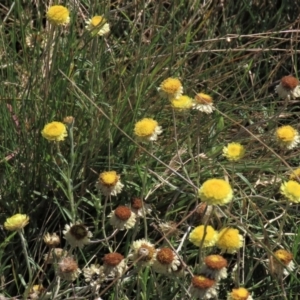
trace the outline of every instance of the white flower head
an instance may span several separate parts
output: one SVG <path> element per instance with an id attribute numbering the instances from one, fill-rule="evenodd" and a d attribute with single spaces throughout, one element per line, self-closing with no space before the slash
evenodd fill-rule
<path id="1" fill-rule="evenodd" d="M 136 220 L 136 215 L 135 213 L 131 211 L 131 209 L 125 206 L 118 206 L 115 210 L 110 213 L 108 217 L 110 218 L 110 224 L 120 230 L 130 229 L 131 228 L 135 226 Z"/>
<path id="2" fill-rule="evenodd" d="M 65 238 L 71 246 L 71 247 L 76 248 L 74 247 L 82 248 L 86 245 L 90 243 L 90 238 L 92 237 L 92 233 L 90 232 L 86 226 L 78 222 L 76 222 L 73 226 L 72 222 L 70 225 L 65 225 L 65 229 L 63 232 Z"/>
<path id="3" fill-rule="evenodd" d="M 145 266 L 152 265 L 155 260 L 156 254 L 156 250 L 153 244 L 148 241 L 145 239 L 139 239 L 141 240 L 134 241 L 131 246 L 132 251 L 129 256 L 129 257 L 134 263 L 136 260 L 138 265 Z"/>
<path id="4" fill-rule="evenodd" d="M 104 272 L 104 267 L 99 265 L 100 264 L 91 264 L 90 267 L 87 267 L 83 269 L 83 274 L 85 278 L 85 281 L 89 283 L 90 285 L 91 286 L 96 288 L 97 289 L 99 288 L 101 284 L 106 278 L 106 276 Z"/>
<path id="5" fill-rule="evenodd" d="M 157 273 L 166 274 L 171 274 L 176 271 L 180 268 L 181 264 L 180 260 L 176 253 L 170 248 L 166 247 L 159 249 L 156 250 L 156 258 L 153 264 L 153 268 Z"/>
<path id="6" fill-rule="evenodd" d="M 284 76 L 281 80 L 279 85 L 276 86 L 275 90 L 278 94 L 280 98 L 291 100 L 290 99 L 300 98 L 300 88 L 298 79 L 292 76 Z"/>

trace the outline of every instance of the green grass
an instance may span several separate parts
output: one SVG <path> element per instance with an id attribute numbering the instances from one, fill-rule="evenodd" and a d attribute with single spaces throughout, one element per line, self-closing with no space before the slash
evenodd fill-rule
<path id="1" fill-rule="evenodd" d="M 43 255 L 49 251 L 43 240 L 43 234 L 56 232 L 62 239 L 61 247 L 70 250 L 63 237 L 64 226 L 75 220 L 81 220 L 93 234 L 92 241 L 98 241 L 73 252 L 80 269 L 91 263 L 102 263 L 103 255 L 116 251 L 128 258 L 132 241 L 147 237 L 158 248 L 164 246 L 181 247 L 178 254 L 187 266 L 185 277 L 167 276 L 154 272 L 152 268 L 139 269 L 128 261 L 130 267 L 120 279 L 105 281 L 98 291 L 101 299 L 175 299 L 192 299 L 188 293 L 192 274 L 198 275 L 203 258 L 208 254 L 221 252 L 216 248 L 199 249 L 188 241 L 189 231 L 202 223 L 196 212 L 198 203 L 197 190 L 208 178 L 227 178 L 234 190 L 234 200 L 229 204 L 216 209 L 207 222 L 218 230 L 226 226 L 236 227 L 244 237 L 245 244 L 236 255 L 225 254 L 228 264 L 228 278 L 220 282 L 218 299 L 225 299 L 233 287 L 243 286 L 250 290 L 254 299 L 298 299 L 299 229 L 298 205 L 287 202 L 279 192 L 281 181 L 287 181 L 290 170 L 299 167 L 299 147 L 288 151 L 280 149 L 273 137 L 275 128 L 282 125 L 290 125 L 299 130 L 299 100 L 281 100 L 274 90 L 282 77 L 289 74 L 297 76 L 300 61 L 297 49 L 300 7 L 297 1 L 226 1 L 222 7 L 218 1 L 151 1 L 119 2 L 70 1 L 62 4 L 69 8 L 71 20 L 69 25 L 51 31 L 45 17 L 48 7 L 38 1 L 32 3 L 3 1 L 0 7 L 0 71 L 1 153 L 0 224 L 16 213 L 29 214 L 30 222 L 24 229 L 26 244 L 22 247 L 20 235 L 0 227 L 0 292 L 7 297 L 24 297 L 32 285 L 41 283 L 50 291 L 57 291 L 56 299 L 96 299 L 81 274 L 73 284 L 63 281 L 59 283 L 53 266 L 44 264 Z M 210 115 L 193 110 L 183 113 L 173 112 L 170 102 L 159 95 L 157 88 L 167 77 L 179 77 L 183 84 L 185 94 L 194 97 L 199 91 L 213 96 L 216 111 Z M 133 229 L 118 232 L 112 236 L 114 230 L 106 216 L 119 205 L 129 205 L 132 197 L 140 197 L 153 208 L 146 219 L 141 218 Z M 280 247 L 293 253 L 296 270 L 286 278 L 278 281 L 271 273 L 266 260 Z M 74 116 L 73 140 L 70 136 L 58 145 L 43 138 L 41 132 L 45 124 L 54 121 L 61 121 L 67 116 Z M 140 144 L 133 135 L 134 123 L 145 117 L 155 118 L 164 131 L 153 144 Z M 97 192 L 96 185 L 100 172 L 114 169 L 120 176 L 125 188 L 117 197 L 105 197 Z M 111 33 L 105 37 L 92 37 L 85 29 L 85 20 L 102 13 L 111 25 Z M 229 142 L 241 142 L 246 148 L 246 156 L 235 164 L 222 157 L 222 149 Z M 158 224 L 168 221 L 176 222 L 181 233 L 179 237 L 161 234 Z M 47 46 L 38 43 L 32 48 L 26 44 L 26 37 L 32 33 L 46 35 Z M 239 262 L 238 275 L 231 279 L 232 268 Z"/>

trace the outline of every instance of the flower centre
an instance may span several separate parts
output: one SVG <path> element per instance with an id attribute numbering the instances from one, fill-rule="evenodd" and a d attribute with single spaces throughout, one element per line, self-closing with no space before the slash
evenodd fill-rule
<path id="1" fill-rule="evenodd" d="M 155 128 L 159 125 L 158 124 L 155 120 L 146 118 L 136 123 L 135 130 L 134 130 L 136 135 L 141 137 L 145 137 L 150 136 L 155 132 Z"/>
<path id="2" fill-rule="evenodd" d="M 130 217 L 131 215 L 131 211 L 128 207 L 124 206 L 120 206 L 116 208 L 114 214 L 115 212 L 115 216 L 119 219 L 123 221 L 127 221 Z"/>
<path id="3" fill-rule="evenodd" d="M 210 98 L 210 96 L 203 93 L 200 93 L 195 96 L 196 103 L 197 102 L 199 104 L 208 105 L 213 103 L 213 100 L 211 96 Z"/>
<path id="4" fill-rule="evenodd" d="M 142 208 L 142 200 L 138 198 L 133 198 L 131 202 L 131 204 L 132 208 L 137 210 Z"/>
<path id="5" fill-rule="evenodd" d="M 223 256 L 217 255 L 210 255 L 206 257 L 204 261 L 207 266 L 208 267 L 212 269 L 219 270 L 227 266 L 227 260 L 222 257 Z"/>
<path id="6" fill-rule="evenodd" d="M 281 80 L 281 84 L 284 88 L 288 90 L 292 90 L 296 88 L 299 83 L 299 82 L 295 77 L 291 76 L 284 76 Z"/>
<path id="7" fill-rule="evenodd" d="M 104 264 L 108 265 L 109 266 L 115 267 L 115 266 L 119 265 L 124 258 L 124 256 L 118 253 L 108 253 L 110 254 L 106 254 L 103 259 Z"/>
<path id="8" fill-rule="evenodd" d="M 91 20 L 91 25 L 95 27 L 96 27 L 102 22 L 104 22 L 103 18 L 100 16 L 94 16 Z"/>
<path id="9" fill-rule="evenodd" d="M 110 171 L 108 172 L 104 172 L 100 174 L 99 179 L 102 184 L 109 187 L 114 186 L 115 186 L 119 179 L 119 177 L 115 171 Z"/>
<path id="10" fill-rule="evenodd" d="M 245 289 L 243 288 L 239 288 L 237 289 L 233 289 L 231 295 L 232 299 L 237 300 L 247 300 L 248 296 L 249 296 L 249 292 Z"/>
<path id="11" fill-rule="evenodd" d="M 138 255 L 140 258 L 141 256 L 143 261 L 149 261 L 153 258 L 155 251 L 156 250 L 152 247 L 146 244 L 142 244 L 140 248 L 138 250 Z"/>
<path id="12" fill-rule="evenodd" d="M 157 259 L 160 263 L 165 265 L 170 264 L 172 263 L 174 259 L 174 255 L 173 251 L 169 248 L 163 248 L 159 250 L 156 257 Z"/>
<path id="13" fill-rule="evenodd" d="M 202 289 L 207 289 L 211 287 L 215 284 L 215 280 L 207 278 L 208 277 L 200 276 L 194 276 L 192 279 L 192 284 L 195 288 Z"/>
<path id="14" fill-rule="evenodd" d="M 282 249 L 281 249 L 279 250 L 278 250 L 274 253 L 277 258 L 285 265 L 288 265 L 291 261 L 293 259 L 293 255 L 287 251 Z"/>
<path id="15" fill-rule="evenodd" d="M 70 228 L 70 232 L 72 236 L 74 236 L 77 240 L 81 240 L 85 238 L 86 236 L 87 238 L 88 232 L 85 226 L 81 224 L 76 225 L 74 225 Z"/>
<path id="16" fill-rule="evenodd" d="M 181 87 L 182 86 L 180 81 L 178 79 L 174 78 L 167 78 L 161 85 L 161 89 L 165 92 L 171 94 L 175 94 Z"/>
<path id="17" fill-rule="evenodd" d="M 296 131 L 290 126 L 284 126 L 280 128 L 277 131 L 278 138 L 285 142 L 291 142 L 295 139 L 296 133 Z"/>

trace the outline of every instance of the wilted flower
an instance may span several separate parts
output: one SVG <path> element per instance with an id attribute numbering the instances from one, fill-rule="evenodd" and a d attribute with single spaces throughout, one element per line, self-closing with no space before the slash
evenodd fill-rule
<path id="1" fill-rule="evenodd" d="M 242 235 L 240 235 L 238 230 L 230 227 L 226 227 L 220 231 L 218 235 L 218 239 L 216 243 L 216 246 L 224 252 L 230 253 L 231 254 L 237 252 L 243 245 L 243 239 Z"/>
<path id="2" fill-rule="evenodd" d="M 218 232 L 214 230 L 214 228 L 213 227 L 209 225 L 205 226 L 204 225 L 200 225 L 192 230 L 189 236 L 189 241 L 192 242 L 195 246 L 199 247 L 201 246 L 205 248 L 206 247 L 210 247 L 214 246 L 217 240 L 218 236 Z"/>
<path id="3" fill-rule="evenodd" d="M 186 110 L 190 109 L 193 105 L 193 102 L 191 98 L 185 95 L 181 95 L 180 97 L 176 98 L 170 100 L 171 102 L 172 107 L 177 110 Z"/>
<path id="4" fill-rule="evenodd" d="M 157 272 L 163 274 L 170 274 L 178 270 L 178 269 L 181 264 L 179 258 L 175 252 L 170 248 L 166 247 L 159 249 L 156 250 L 156 258 L 154 261 L 153 265 L 153 269 Z"/>
<path id="5" fill-rule="evenodd" d="M 229 183 L 222 179 L 210 179 L 206 181 L 205 181 L 201 187 L 198 192 L 201 201 L 205 202 L 209 205 L 222 205 L 226 204 L 232 200 L 233 196 L 233 191 Z"/>
<path id="6" fill-rule="evenodd" d="M 76 224 L 65 225 L 65 229 L 63 232 L 65 236 L 65 238 L 72 247 L 75 247 L 82 248 L 86 245 L 90 243 L 90 238 L 92 237 L 92 233 L 90 232 L 86 226 L 77 222 Z"/>
<path id="7" fill-rule="evenodd" d="M 289 201 L 296 203 L 300 203 L 300 185 L 297 181 L 291 180 L 282 183 L 280 188 L 281 194 L 285 196 Z"/>
<path id="8" fill-rule="evenodd" d="M 132 198 L 131 203 L 131 209 L 137 216 L 141 217 L 145 217 L 146 214 L 150 214 L 152 210 L 151 209 L 149 204 L 144 203 L 142 199 L 138 198 L 134 197 L 136 198 Z"/>
<path id="9" fill-rule="evenodd" d="M 287 125 L 288 126 L 282 126 L 278 128 L 275 132 L 275 137 L 280 147 L 281 146 L 283 148 L 292 149 L 296 147 L 299 143 L 300 141 L 300 137 L 298 131 L 291 126 Z"/>
<path id="10" fill-rule="evenodd" d="M 183 92 L 183 88 L 181 83 L 179 79 L 175 78 L 167 78 L 167 79 L 163 81 L 158 89 L 158 91 L 163 95 L 161 96 L 165 96 L 171 99 L 177 99 L 181 96 Z"/>
<path id="11" fill-rule="evenodd" d="M 108 23 L 107 24 L 106 19 L 101 16 L 95 16 L 90 19 L 86 21 L 86 27 L 85 27 L 93 36 L 96 35 L 102 36 L 110 32 L 110 27 Z"/>
<path id="12" fill-rule="evenodd" d="M 53 24 L 56 25 L 65 25 L 69 23 L 70 22 L 69 11 L 67 8 L 61 5 L 52 5 L 48 10 L 46 15 L 48 20 Z"/>
<path id="13" fill-rule="evenodd" d="M 39 299 L 39 297 L 43 292 L 44 294 L 45 289 L 42 284 L 38 284 L 40 285 L 34 285 L 30 290 L 29 298 L 32 299 Z M 1 300 L 1 297 L 0 299 Z"/>
<path id="14" fill-rule="evenodd" d="M 238 143 L 230 143 L 225 147 L 223 149 L 223 155 L 230 161 L 237 161 L 244 157 L 245 151 L 244 146 Z"/>
<path id="15" fill-rule="evenodd" d="M 239 288 L 233 289 L 232 289 L 231 293 L 228 293 L 227 298 L 227 300 L 253 300 L 253 299 L 249 291 L 246 289 L 242 287 Z"/>
<path id="16" fill-rule="evenodd" d="M 55 233 L 51 234 L 47 233 L 44 236 L 44 241 L 47 246 L 53 248 L 59 245 L 60 243 L 60 237 Z"/>
<path id="17" fill-rule="evenodd" d="M 286 275 L 286 276 L 295 269 L 295 265 L 293 261 L 293 254 L 283 249 L 280 249 L 274 252 L 274 258 L 272 255 L 271 259 L 273 263 L 274 269 L 274 273 L 280 277 L 284 275 Z"/>
<path id="18" fill-rule="evenodd" d="M 298 79 L 292 76 L 284 76 L 281 80 L 279 85 L 276 86 L 275 90 L 281 98 L 285 99 L 287 98 L 288 100 L 293 99 L 300 97 L 300 90 L 299 83 Z"/>
<path id="19" fill-rule="evenodd" d="M 138 265 L 145 266 L 153 264 L 156 254 L 156 250 L 153 244 L 148 241 L 144 239 L 139 239 L 141 240 L 134 241 L 131 246 L 132 252 L 129 256 L 129 257 L 132 261 L 137 263 Z"/>
<path id="20" fill-rule="evenodd" d="M 218 282 L 219 280 L 227 278 L 227 260 L 223 257 L 219 255 L 210 255 L 204 258 L 204 264 L 201 269 L 200 273 L 204 275 L 217 281 Z"/>
<path id="21" fill-rule="evenodd" d="M 218 293 L 217 292 L 217 282 L 213 279 L 200 275 L 201 276 L 195 276 L 192 278 L 191 285 L 189 288 L 189 291 L 192 296 L 196 298 L 199 298 L 204 300 L 209 299 L 216 297 L 217 297 Z"/>
<path id="22" fill-rule="evenodd" d="M 119 175 L 114 171 L 108 171 L 100 173 L 99 178 L 99 179 L 96 185 L 98 189 L 100 189 L 102 193 L 106 196 L 115 196 L 120 193 L 121 193 L 122 189 L 125 186 L 121 183 L 120 179 L 120 175 Z"/>
<path id="23" fill-rule="evenodd" d="M 50 141 L 63 141 L 68 134 L 67 135 L 67 130 L 65 125 L 63 123 L 54 121 L 45 125 L 45 126 L 41 133 L 43 137 Z"/>
<path id="24" fill-rule="evenodd" d="M 207 114 L 211 114 L 215 109 L 213 105 L 213 101 L 212 97 L 206 94 L 202 93 L 198 93 L 195 97 L 194 99 L 193 108 Z"/>
<path id="25" fill-rule="evenodd" d="M 16 214 L 11 217 L 6 219 L 6 222 L 4 223 L 4 227 L 6 230 L 13 231 L 17 231 L 23 229 L 29 222 L 29 218 L 27 215 L 21 214 Z"/>
<path id="26" fill-rule="evenodd" d="M 99 288 L 101 284 L 106 278 L 106 276 L 104 272 L 104 267 L 99 265 L 100 264 L 91 264 L 90 267 L 87 267 L 82 270 L 85 278 L 85 281 L 89 283 L 90 285 L 91 286 L 96 288 L 97 289 Z"/>
<path id="27" fill-rule="evenodd" d="M 75 121 L 75 118 L 72 116 L 66 116 L 63 120 L 64 123 L 69 126 L 73 125 Z"/>
<path id="28" fill-rule="evenodd" d="M 134 133 L 141 141 L 145 141 L 147 142 L 152 141 L 156 141 L 158 137 L 162 132 L 162 129 L 160 125 L 159 127 L 157 121 L 154 120 L 150 118 L 145 118 L 135 123 Z"/>
<path id="29" fill-rule="evenodd" d="M 67 251 L 61 248 L 54 248 L 49 251 L 51 252 L 46 253 L 43 257 L 45 261 L 46 264 L 51 264 L 58 261 L 63 257 L 67 256 Z"/>
<path id="30" fill-rule="evenodd" d="M 64 257 L 59 261 L 58 265 L 57 274 L 63 279 L 71 282 L 75 280 L 79 275 L 81 272 L 79 268 L 77 263 L 72 257 L 68 256 L 69 257 Z"/>
<path id="31" fill-rule="evenodd" d="M 108 217 L 110 217 L 110 224 L 120 230 L 130 229 L 131 228 L 135 226 L 136 220 L 136 216 L 128 207 L 124 206 L 118 206 L 115 210 L 110 213 Z"/>
<path id="32" fill-rule="evenodd" d="M 166 222 L 162 222 L 158 224 L 158 226 L 164 235 L 167 235 L 169 237 L 174 236 L 178 238 L 181 233 L 182 235 L 182 231 L 180 230 L 179 229 L 176 222 L 172 221 L 168 221 Z"/>
<path id="33" fill-rule="evenodd" d="M 40 47 L 43 48 L 45 47 L 47 43 L 45 34 L 41 33 L 30 33 L 32 34 L 28 34 L 25 39 L 26 45 L 30 48 Z"/>
<path id="34" fill-rule="evenodd" d="M 125 272 L 126 267 L 126 263 L 124 259 L 124 256 L 119 253 L 115 252 L 114 253 L 110 253 L 105 255 L 103 258 L 103 262 L 104 272 L 107 276 L 111 276 L 115 277 L 120 276 Z"/>

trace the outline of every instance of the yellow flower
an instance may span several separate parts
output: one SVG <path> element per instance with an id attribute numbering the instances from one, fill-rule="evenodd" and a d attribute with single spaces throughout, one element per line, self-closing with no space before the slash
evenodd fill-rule
<path id="1" fill-rule="evenodd" d="M 240 287 L 241 288 L 234 289 L 233 288 L 231 293 L 228 293 L 227 300 L 253 300 L 253 299 L 248 290 L 244 288 Z"/>
<path id="2" fill-rule="evenodd" d="M 296 181 L 290 180 L 287 182 L 282 183 L 281 187 L 280 188 L 281 194 L 282 194 L 290 201 L 296 203 L 300 203 L 300 184 Z"/>
<path id="3" fill-rule="evenodd" d="M 192 99 L 189 97 L 185 95 L 181 95 L 178 99 L 171 99 L 171 104 L 174 109 L 181 110 L 185 110 L 190 109 L 193 105 Z"/>
<path id="4" fill-rule="evenodd" d="M 159 127 L 157 121 L 154 120 L 150 118 L 144 118 L 136 123 L 135 125 L 134 132 L 137 137 L 144 141 L 153 141 L 157 140 L 158 134 L 159 136 L 162 132 L 162 129 L 160 125 Z"/>
<path id="5" fill-rule="evenodd" d="M 300 168 L 296 168 L 298 169 L 293 170 L 290 175 L 290 180 L 292 180 L 300 182 Z"/>
<path id="6" fill-rule="evenodd" d="M 238 143 L 236 143 L 232 142 L 234 143 L 230 143 L 225 147 L 223 149 L 223 156 L 225 156 L 228 160 L 233 161 L 237 161 L 241 159 L 244 156 L 245 152 L 244 146 Z"/>
<path id="7" fill-rule="evenodd" d="M 198 192 L 201 201 L 205 202 L 209 205 L 223 205 L 231 201 L 233 197 L 233 192 L 231 186 L 225 180 L 221 179 L 210 179 L 206 181 L 205 181 L 201 187 Z"/>
<path id="8" fill-rule="evenodd" d="M 67 131 L 66 127 L 63 123 L 54 121 L 45 125 L 45 126 L 41 133 L 43 137 L 50 141 L 63 141 L 67 135 Z"/>
<path id="9" fill-rule="evenodd" d="M 283 126 L 278 128 L 275 133 L 275 136 L 280 146 L 288 149 L 292 149 L 296 147 L 299 144 L 300 140 L 299 134 L 298 131 L 291 126 L 287 125 L 288 126 Z"/>
<path id="10" fill-rule="evenodd" d="M 213 100 L 212 97 L 206 94 L 202 93 L 198 93 L 195 97 L 194 99 L 193 108 L 198 110 L 207 114 L 211 114 L 215 108 L 214 108 L 213 104 Z"/>
<path id="11" fill-rule="evenodd" d="M 292 76 L 284 76 L 281 80 L 279 85 L 276 86 L 275 90 L 281 98 L 286 99 L 284 98 L 290 99 L 294 99 L 300 97 L 300 88 L 298 79 Z"/>
<path id="12" fill-rule="evenodd" d="M 110 32 L 110 27 L 108 23 L 107 24 L 106 19 L 101 16 L 95 16 L 93 17 L 87 21 L 86 22 L 87 25 L 84 27 L 89 31 L 90 31 L 92 35 L 97 35 L 102 36 Z"/>
<path id="13" fill-rule="evenodd" d="M 243 237 L 240 235 L 238 230 L 233 228 L 227 227 L 226 227 L 219 232 L 218 239 L 216 243 L 216 246 L 224 252 L 233 253 L 235 253 L 238 249 L 242 247 L 243 243 Z"/>
<path id="14" fill-rule="evenodd" d="M 163 81 L 158 89 L 158 90 L 162 95 L 167 97 L 171 99 L 177 99 L 181 96 L 183 92 L 183 88 L 181 83 L 179 79 L 175 78 L 167 78 L 167 79 Z"/>
<path id="15" fill-rule="evenodd" d="M 189 241 L 193 243 L 194 245 L 200 247 L 202 244 L 202 247 L 209 247 L 214 246 L 218 238 L 218 232 L 214 230 L 212 226 L 209 225 L 205 227 L 204 225 L 199 225 L 201 226 L 197 226 L 194 230 L 192 230 L 189 236 Z"/>
<path id="16" fill-rule="evenodd" d="M 11 217 L 6 219 L 6 221 L 4 224 L 4 228 L 8 230 L 13 231 L 19 230 L 25 227 L 29 222 L 29 218 L 27 215 L 21 214 L 16 214 Z"/>
<path id="17" fill-rule="evenodd" d="M 52 24 L 57 25 L 64 25 L 69 23 L 70 19 L 69 15 L 69 11 L 66 7 L 59 5 L 54 5 L 49 8 L 47 12 L 47 18 Z"/>
<path id="18" fill-rule="evenodd" d="M 274 273 L 280 277 L 283 275 L 287 275 L 286 276 L 295 269 L 295 265 L 293 261 L 293 254 L 283 249 L 279 249 L 273 253 L 276 259 L 275 260 L 272 256 L 271 259 L 273 263 L 274 271 Z M 279 259 L 279 263 L 278 261 Z"/>
<path id="19" fill-rule="evenodd" d="M 110 195 L 115 196 L 120 193 L 121 193 L 122 189 L 125 186 L 121 183 L 120 178 L 120 176 L 114 171 L 106 171 L 108 172 L 103 172 L 99 175 L 99 179 L 96 185 L 101 191 L 105 196 L 106 196 Z"/>
<path id="20" fill-rule="evenodd" d="M 192 278 L 191 285 L 189 288 L 189 293 L 190 291 L 191 295 L 197 299 L 207 299 L 214 298 L 214 300 L 217 296 L 217 292 L 218 286 L 216 280 L 207 277 L 202 275 L 198 276 L 195 276 Z"/>

